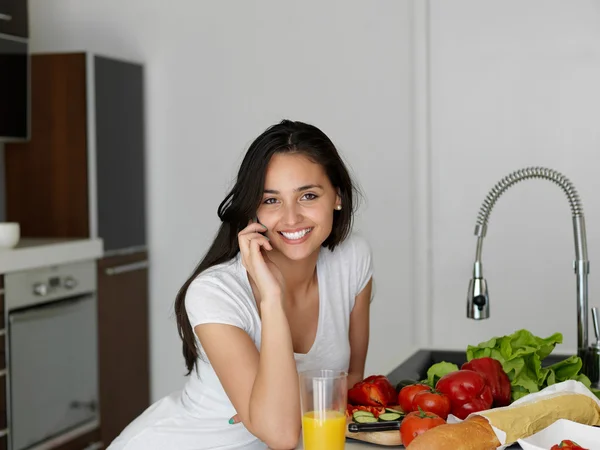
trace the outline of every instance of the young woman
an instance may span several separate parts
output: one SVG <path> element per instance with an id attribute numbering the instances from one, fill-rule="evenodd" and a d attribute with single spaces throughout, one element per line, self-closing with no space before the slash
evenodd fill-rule
<path id="1" fill-rule="evenodd" d="M 313 369 L 347 370 L 349 386 L 363 379 L 369 334 L 372 265 L 370 248 L 364 239 L 351 233 L 356 188 L 332 141 L 315 126 L 286 120 L 269 128 L 251 144 L 239 170 L 236 184 L 219 207 L 220 229 L 208 252 L 177 295 L 175 309 L 189 377 L 183 390 L 158 401 L 127 427 L 108 450 L 225 449 L 292 449 L 296 447 L 301 429 L 298 371 Z"/>

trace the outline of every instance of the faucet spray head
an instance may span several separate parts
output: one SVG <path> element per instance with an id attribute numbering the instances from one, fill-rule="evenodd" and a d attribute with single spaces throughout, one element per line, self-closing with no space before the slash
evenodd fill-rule
<path id="1" fill-rule="evenodd" d="M 481 265 L 476 263 L 474 274 L 474 277 L 470 280 L 467 298 L 467 317 L 471 319 L 480 320 L 489 318 L 489 295 L 486 280 L 481 275 Z"/>

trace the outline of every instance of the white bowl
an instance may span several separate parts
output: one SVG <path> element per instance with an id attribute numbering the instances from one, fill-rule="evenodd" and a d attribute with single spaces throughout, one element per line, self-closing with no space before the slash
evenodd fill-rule
<path id="1" fill-rule="evenodd" d="M 535 434 L 525 439 L 520 439 L 516 442 L 525 450 L 545 450 L 550 449 L 553 445 L 558 444 L 563 440 L 569 439 L 574 441 L 582 447 L 592 450 L 600 450 L 600 428 L 590 426 L 581 424 L 565 419 L 559 419 L 551 425 Z"/>
<path id="2" fill-rule="evenodd" d="M 20 237 L 20 228 L 19 223 L 13 222 L 0 222 L 0 250 L 5 249 L 10 249 L 16 246 L 19 241 Z"/>

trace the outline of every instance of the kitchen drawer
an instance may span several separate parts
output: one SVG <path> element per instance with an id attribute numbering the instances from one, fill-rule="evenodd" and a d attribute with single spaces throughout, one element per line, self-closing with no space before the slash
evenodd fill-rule
<path id="1" fill-rule="evenodd" d="M 28 4 L 27 0 L 0 0 L 0 33 L 25 38 L 29 37 Z"/>
<path id="2" fill-rule="evenodd" d="M 54 448 L 53 450 L 101 450 L 105 448 L 104 444 L 100 440 L 100 431 L 97 427 L 97 429 L 91 431 L 68 442 Z"/>

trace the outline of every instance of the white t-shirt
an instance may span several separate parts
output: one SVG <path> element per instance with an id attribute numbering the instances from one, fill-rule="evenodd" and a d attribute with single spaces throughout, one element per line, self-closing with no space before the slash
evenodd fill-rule
<path id="1" fill-rule="evenodd" d="M 198 368 L 191 373 L 183 390 L 158 401 L 125 429 L 107 450 L 153 450 L 178 449 L 182 450 L 227 449 L 266 449 L 266 445 L 246 430 L 242 423 L 231 425 L 227 422 L 236 412 L 210 363 L 204 354 L 200 342 L 196 339 L 202 356 L 198 361 Z M 294 354 L 298 371 L 318 369 L 348 370 L 350 354 L 349 323 L 356 296 L 362 291 L 372 276 L 372 258 L 370 248 L 362 237 L 352 234 L 333 251 L 321 247 L 317 263 L 317 272 L 319 296 L 319 315 L 315 341 L 307 354 Z M 260 352 L 261 338 L 261 321 L 246 271 L 239 254 L 234 259 L 207 269 L 190 284 L 185 301 L 186 309 L 192 328 L 199 324 L 214 323 L 233 325 L 246 331 Z"/>

